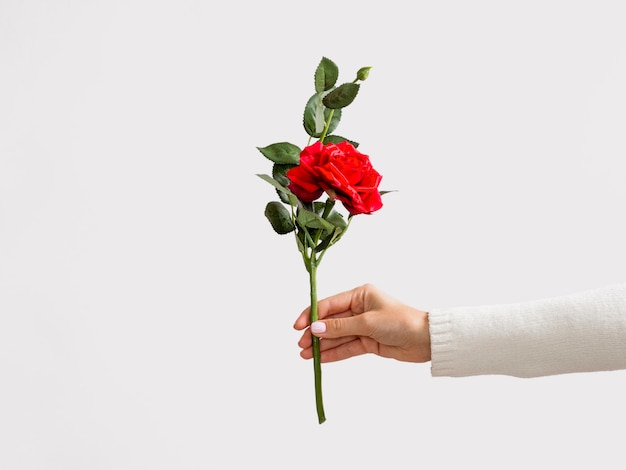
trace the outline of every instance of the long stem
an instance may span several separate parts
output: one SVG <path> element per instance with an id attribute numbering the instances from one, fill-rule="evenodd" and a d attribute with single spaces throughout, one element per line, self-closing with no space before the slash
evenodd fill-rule
<path id="1" fill-rule="evenodd" d="M 321 424 L 326 420 L 324 411 L 322 394 L 321 373 L 320 348 L 320 339 L 313 335 L 312 340 L 314 368 L 315 394 L 317 412 L 319 424 Z M 311 323 L 318 320 L 317 290 L 316 281 L 317 266 L 313 255 L 309 267 L 310 301 L 310 319 Z"/>

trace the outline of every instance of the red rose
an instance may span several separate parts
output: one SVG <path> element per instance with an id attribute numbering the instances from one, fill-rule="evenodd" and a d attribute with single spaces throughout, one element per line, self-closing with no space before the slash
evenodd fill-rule
<path id="1" fill-rule="evenodd" d="M 310 202 L 317 200 L 325 191 L 332 200 L 340 200 L 351 215 L 371 213 L 383 207 L 378 187 L 382 177 L 372 166 L 368 156 L 357 151 L 353 145 L 347 142 L 325 145 L 318 141 L 302 150 L 300 154 L 300 165 L 287 171 L 286 175 L 290 182 L 288 187 L 301 201 Z"/>

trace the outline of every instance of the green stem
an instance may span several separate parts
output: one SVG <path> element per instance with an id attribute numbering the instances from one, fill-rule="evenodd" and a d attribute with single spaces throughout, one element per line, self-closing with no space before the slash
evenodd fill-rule
<path id="1" fill-rule="evenodd" d="M 334 113 L 334 109 L 330 109 L 329 115 L 325 123 L 325 125 L 322 133 L 319 139 L 320 142 L 324 143 L 324 140 L 326 136 L 332 119 Z"/>
<path id="2" fill-rule="evenodd" d="M 322 394 L 321 373 L 320 348 L 320 339 L 312 334 L 312 340 L 314 368 L 315 395 L 317 412 L 319 424 L 321 424 L 326 420 L 324 411 Z M 311 323 L 318 320 L 317 290 L 316 281 L 317 264 L 313 255 L 309 267 L 310 301 L 310 319 Z"/>

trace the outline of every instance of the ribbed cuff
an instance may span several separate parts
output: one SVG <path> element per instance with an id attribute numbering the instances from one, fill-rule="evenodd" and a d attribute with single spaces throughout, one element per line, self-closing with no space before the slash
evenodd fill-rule
<path id="1" fill-rule="evenodd" d="M 431 376 L 448 376 L 453 375 L 454 367 L 454 352 L 453 335 L 452 331 L 453 325 L 449 311 L 444 309 L 435 309 L 428 312 L 431 347 Z"/>

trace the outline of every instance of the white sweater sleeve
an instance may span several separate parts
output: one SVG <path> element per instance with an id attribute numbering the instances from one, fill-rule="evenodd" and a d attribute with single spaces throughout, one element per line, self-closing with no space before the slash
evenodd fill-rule
<path id="1" fill-rule="evenodd" d="M 452 376 L 456 377 L 492 374 L 500 374 L 521 377 L 534 377 L 558 374 L 626 369 L 626 283 L 585 291 L 571 295 L 517 304 L 513 304 L 435 309 L 429 312 L 431 344 L 431 376 Z"/>

